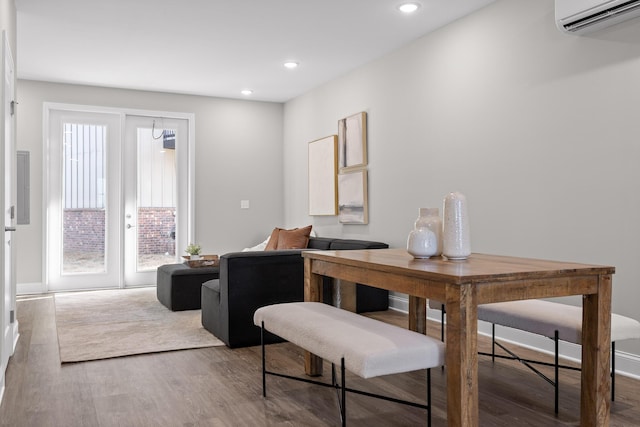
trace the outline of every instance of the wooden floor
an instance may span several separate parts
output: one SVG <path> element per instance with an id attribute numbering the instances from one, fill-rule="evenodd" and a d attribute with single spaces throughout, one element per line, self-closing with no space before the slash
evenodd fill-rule
<path id="1" fill-rule="evenodd" d="M 335 426 L 340 424 L 334 390 L 273 377 L 267 377 L 268 399 L 261 397 L 260 348 L 256 347 L 232 350 L 225 347 L 170 352 L 90 362 L 60 365 L 58 351 L 52 297 L 18 301 L 20 337 L 17 349 L 8 366 L 5 395 L 0 408 L 0 426 Z M 577 426 L 579 419 L 579 372 L 561 372 L 560 416 L 553 414 L 553 390 L 547 383 L 514 362 L 495 361 L 479 356 L 480 421 L 482 426 Z M 352 426 L 402 426 L 425 425 L 425 411 L 418 409 L 356 395 L 347 395 L 348 422 Z M 367 380 L 347 375 L 349 386 L 406 399 L 423 399 L 426 390 L 423 371 Z M 640 426 L 640 381 L 617 376 L 617 400 L 612 405 L 611 426 Z M 302 352 L 290 343 L 270 345 L 267 353 L 271 369 L 297 375 L 302 373 Z M 433 407 L 433 426 L 446 426 L 445 371 L 435 368 L 432 372 Z M 406 316 L 396 312 L 375 313 L 374 317 L 398 324 L 406 325 Z M 438 336 L 438 325 L 430 325 L 430 335 Z M 480 346 L 486 351 L 489 342 L 480 336 Z M 523 355 L 530 357 L 540 355 L 522 350 Z"/>

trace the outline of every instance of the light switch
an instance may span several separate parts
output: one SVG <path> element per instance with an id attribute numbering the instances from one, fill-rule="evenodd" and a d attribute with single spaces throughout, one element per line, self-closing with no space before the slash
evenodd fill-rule
<path id="1" fill-rule="evenodd" d="M 250 204 L 249 200 L 241 200 L 241 209 L 249 209 L 250 205 Z"/>

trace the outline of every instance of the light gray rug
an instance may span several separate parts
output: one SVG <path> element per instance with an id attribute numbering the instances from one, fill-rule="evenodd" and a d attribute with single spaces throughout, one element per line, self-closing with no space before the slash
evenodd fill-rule
<path id="1" fill-rule="evenodd" d="M 56 320 L 61 363 L 95 360 L 139 354 L 225 345 L 201 326 L 201 310 L 173 312 L 166 308 L 157 300 L 155 288 L 138 288 L 98 291 L 66 293 L 55 294 Z"/>

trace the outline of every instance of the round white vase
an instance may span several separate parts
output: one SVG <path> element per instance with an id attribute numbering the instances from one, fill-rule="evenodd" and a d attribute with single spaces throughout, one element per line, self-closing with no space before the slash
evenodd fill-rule
<path id="1" fill-rule="evenodd" d="M 444 198 L 443 207 L 443 255 L 449 259 L 456 260 L 462 260 L 467 258 L 471 254 L 469 222 L 466 197 L 457 191 L 449 194 Z"/>
<path id="2" fill-rule="evenodd" d="M 418 259 L 429 258 L 433 256 L 439 256 L 442 252 L 441 236 L 442 224 L 439 214 L 439 208 L 419 208 L 419 216 L 414 225 L 414 229 L 410 233 L 407 240 L 407 250 L 413 257 Z"/>

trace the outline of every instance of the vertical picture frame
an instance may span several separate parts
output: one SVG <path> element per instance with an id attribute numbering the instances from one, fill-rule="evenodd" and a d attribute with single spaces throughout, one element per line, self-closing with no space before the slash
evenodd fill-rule
<path id="1" fill-rule="evenodd" d="M 363 168 L 361 169 L 342 171 L 338 176 L 338 202 L 339 222 L 345 224 L 368 224 L 368 207 L 367 170 Z"/>
<path id="2" fill-rule="evenodd" d="M 338 206 L 337 187 L 337 135 L 332 135 L 327 137 L 313 141 L 308 144 L 308 184 L 309 206 L 309 215 L 328 216 L 337 215 Z"/>
<path id="3" fill-rule="evenodd" d="M 367 165 L 367 117 L 366 112 L 361 112 L 342 119 L 338 121 L 338 166 L 341 171 L 346 169 L 363 167 Z"/>

